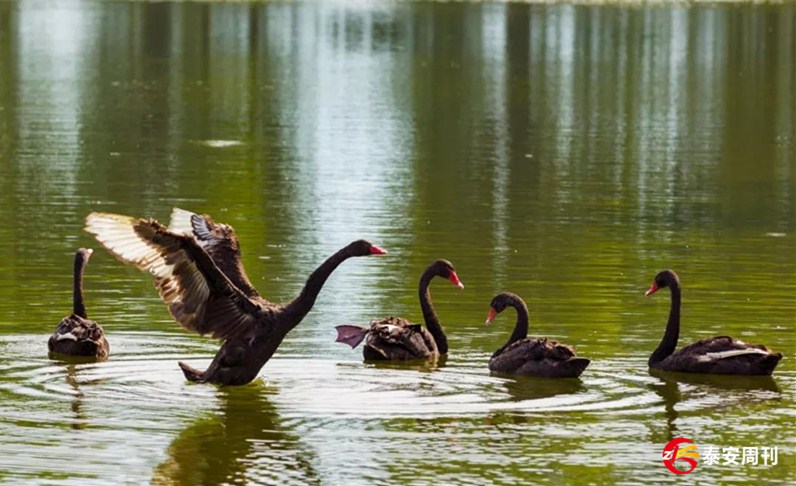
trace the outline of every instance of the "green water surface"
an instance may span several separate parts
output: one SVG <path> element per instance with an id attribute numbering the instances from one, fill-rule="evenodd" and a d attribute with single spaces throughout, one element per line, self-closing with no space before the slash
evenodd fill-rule
<path id="1" fill-rule="evenodd" d="M 793 3 L 753 6 L 744 4 L 599 6 L 467 2 L 180 3 L 67 0 L 62 2 L 0 1 L 0 482 L 11 484 L 575 484 L 698 483 L 794 484 L 796 473 L 796 8 Z M 116 261 L 82 230 L 86 214 L 98 210 L 167 220 L 173 205 L 211 215 L 237 229 L 248 274 L 263 296 L 278 302 L 295 296 L 316 264 L 353 239 L 366 238 L 390 251 L 389 256 L 349 260 L 334 273 L 305 321 L 294 330 L 251 385 L 235 388 L 188 384 L 175 362 L 207 366 L 219 343 L 183 331 L 171 318 L 147 275 Z M 720 333 L 768 345 L 785 356 L 771 379 L 649 374 L 646 362 L 662 335 L 670 303 L 667 292 L 643 297 L 658 270 L 677 269 L 684 287 L 681 344 Z M 334 326 L 394 315 L 421 321 L 416 288 L 421 271 L 437 257 L 452 260 L 466 288 L 435 279 L 431 294 L 450 341 L 449 357 L 436 365 L 364 365 L 360 352 L 335 342 Z M 592 363 L 579 380 L 545 380 L 490 376 L 486 362 L 511 334 L 513 315 L 502 315 L 488 328 L 483 325 L 493 294 L 506 289 L 525 297 L 531 312 L 531 333 L 571 344 Z M 47 357 L 46 338 L 70 311 L 72 254 L 81 245 L 95 248 L 85 281 L 88 314 L 105 327 L 112 355 L 103 363 L 67 363 Z M 672 437 L 690 437 L 703 455 L 697 470 L 682 478 L 664 468 L 660 451 Z M 708 447 L 778 447 L 777 465 L 707 464 Z"/>

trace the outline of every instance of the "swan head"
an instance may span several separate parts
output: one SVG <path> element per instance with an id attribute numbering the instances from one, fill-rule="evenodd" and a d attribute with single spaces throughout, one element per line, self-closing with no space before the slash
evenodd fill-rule
<path id="1" fill-rule="evenodd" d="M 516 294 L 509 292 L 504 292 L 497 295 L 492 299 L 488 316 L 485 322 L 487 326 L 493 321 L 496 316 L 508 307 L 525 307 L 524 301 Z"/>
<path id="2" fill-rule="evenodd" d="M 662 271 L 657 274 L 652 284 L 645 293 L 645 296 L 650 296 L 662 288 L 680 288 L 679 276 L 672 270 L 668 269 Z"/>
<path id="3" fill-rule="evenodd" d="M 451 262 L 443 259 L 438 259 L 430 267 L 432 270 L 434 275 L 446 278 L 459 288 L 463 290 L 464 285 L 459 278 Z"/>
<path id="4" fill-rule="evenodd" d="M 387 254 L 387 251 L 363 239 L 359 239 L 349 244 L 348 248 L 351 255 L 355 256 L 359 256 L 378 255 Z"/>
<path id="5" fill-rule="evenodd" d="M 93 252 L 93 250 L 89 248 L 90 249 L 84 248 L 79 248 L 75 254 L 75 268 L 84 267 L 87 263 L 89 259 Z"/>

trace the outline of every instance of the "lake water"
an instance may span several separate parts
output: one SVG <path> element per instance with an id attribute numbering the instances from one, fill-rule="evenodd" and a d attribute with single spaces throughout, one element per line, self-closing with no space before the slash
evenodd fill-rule
<path id="1" fill-rule="evenodd" d="M 0 482 L 47 484 L 609 484 L 697 482 L 794 484 L 796 470 L 796 5 L 606 6 L 396 2 L 312 3 L 0 2 Z M 386 257 L 349 260 L 334 273 L 311 312 L 249 386 L 228 388 L 187 383 L 176 361 L 206 367 L 219 344 L 179 329 L 159 299 L 148 276 L 115 260 L 82 230 L 85 215 L 96 210 L 167 219 L 173 205 L 208 214 L 236 227 L 248 273 L 264 297 L 281 302 L 294 296 L 317 263 L 353 239 L 364 237 L 390 251 Z M 723 332 L 785 353 L 772 379 L 650 375 L 645 362 L 662 336 L 669 305 L 668 292 L 643 296 L 658 270 L 676 268 L 684 286 L 681 344 Z M 396 314 L 420 321 L 416 286 L 422 270 L 437 257 L 452 260 L 466 289 L 436 279 L 431 293 L 450 340 L 450 356 L 437 365 L 364 365 L 360 352 L 336 343 L 334 326 Z M 568 342 L 593 362 L 579 380 L 519 379 L 488 374 L 488 357 L 508 339 L 515 318 L 508 312 L 484 327 L 491 297 L 503 289 L 521 294 L 531 309 L 531 333 Z M 46 340 L 60 319 L 70 313 L 72 255 L 79 246 L 95 247 L 85 281 L 88 315 L 103 325 L 111 345 L 111 359 L 100 363 L 67 363 L 47 358 Z M 689 476 L 675 476 L 662 465 L 661 450 L 674 437 L 691 438 L 703 457 Z M 708 464 L 708 450 L 731 447 L 778 447 L 777 465 Z"/>

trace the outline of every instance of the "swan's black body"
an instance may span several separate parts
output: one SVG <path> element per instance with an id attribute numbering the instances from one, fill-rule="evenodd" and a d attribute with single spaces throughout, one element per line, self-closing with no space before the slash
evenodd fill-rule
<path id="1" fill-rule="evenodd" d="M 770 375 L 782 357 L 781 353 L 773 353 L 766 345 L 750 344 L 735 339 L 729 336 L 719 336 L 703 339 L 689 345 L 675 352 L 679 336 L 680 322 L 681 288 L 679 277 L 673 270 L 664 270 L 658 274 L 645 295 L 649 296 L 661 288 L 669 288 L 671 292 L 671 306 L 665 334 L 660 344 L 650 357 L 648 363 L 650 368 L 670 371 L 740 375 Z"/>
<path id="2" fill-rule="evenodd" d="M 451 263 L 445 260 L 437 260 L 428 267 L 421 276 L 419 284 L 419 298 L 426 328 L 402 318 L 393 316 L 371 322 L 369 327 L 363 328 L 358 326 L 348 325 L 337 326 L 338 334 L 337 341 L 356 347 L 364 338 L 363 358 L 368 361 L 376 361 L 383 360 L 396 361 L 433 358 L 448 352 L 447 338 L 431 302 L 429 287 L 431 280 L 437 276 L 446 278 L 459 287 L 464 288 Z"/>
<path id="3" fill-rule="evenodd" d="M 573 348 L 569 346 L 547 338 L 528 338 L 529 318 L 528 308 L 523 300 L 514 293 L 504 292 L 494 297 L 490 306 L 490 312 L 485 324 L 490 324 L 496 315 L 501 312 L 507 307 L 514 307 L 517 312 L 517 319 L 514 330 L 508 342 L 494 353 L 489 362 L 490 372 L 555 378 L 578 377 L 591 362 L 587 359 L 577 357 Z"/>
<path id="4" fill-rule="evenodd" d="M 51 353 L 63 355 L 95 357 L 101 359 L 107 358 L 109 351 L 109 344 L 100 325 L 93 321 L 88 319 L 84 302 L 82 283 L 85 268 L 92 253 L 91 249 L 80 248 L 75 254 L 74 267 L 73 296 L 73 313 L 61 320 L 55 331 L 48 340 L 48 348 Z"/>

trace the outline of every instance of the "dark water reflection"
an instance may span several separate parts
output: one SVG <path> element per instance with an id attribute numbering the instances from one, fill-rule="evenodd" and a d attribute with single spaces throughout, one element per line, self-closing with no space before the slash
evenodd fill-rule
<path id="1" fill-rule="evenodd" d="M 659 462 L 666 440 L 682 434 L 700 445 L 780 447 L 780 465 L 773 467 L 698 467 L 699 481 L 793 483 L 796 385 L 796 70 L 796 5 L 587 6 L 473 2 L 235 3 L 73 1 L 53 3 L 0 1 L 0 352 L 0 482 L 99 484 L 147 481 L 168 484 L 274 482 L 347 484 L 490 483 L 586 484 L 678 481 Z M 275 302 L 291 298 L 317 263 L 348 242 L 362 236 L 390 250 L 388 257 L 347 263 L 331 278 L 305 322 L 289 335 L 257 384 L 234 391 L 188 385 L 175 361 L 206 365 L 218 345 L 179 331 L 145 276 L 97 250 L 86 272 L 88 314 L 106 328 L 113 354 L 106 363 L 67 363 L 46 357 L 46 338 L 69 309 L 73 249 L 95 243 L 82 230 L 84 216 L 93 209 L 166 219 L 173 205 L 209 214 L 237 228 L 247 271 L 262 294 Z M 720 333 L 767 344 L 786 355 L 769 385 L 731 380 L 649 376 L 645 361 L 662 336 L 668 309 L 667 297 L 642 298 L 655 273 L 665 267 L 678 269 L 684 285 L 682 342 Z M 393 314 L 420 320 L 415 286 L 423 269 L 436 258 L 451 259 L 467 288 L 432 284 L 433 298 L 452 345 L 449 359 L 426 367 L 361 364 L 359 352 L 334 343 L 334 326 Z M 579 381 L 541 381 L 489 375 L 487 359 L 508 338 L 510 328 L 483 328 L 491 296 L 505 289 L 522 295 L 531 309 L 531 334 L 570 343 L 593 362 Z M 75 450 L 86 451 L 83 462 L 69 460 Z"/>
<path id="2" fill-rule="evenodd" d="M 506 381 L 503 383 L 507 392 L 512 400 L 522 401 L 525 400 L 534 400 L 562 395 L 578 393 L 585 390 L 583 383 L 580 379 L 544 379 L 516 376 L 506 376 Z"/>
<path id="3" fill-rule="evenodd" d="M 82 409 L 82 405 L 84 394 L 81 389 L 80 384 L 77 378 L 77 372 L 76 365 L 72 364 L 66 366 L 67 374 L 66 381 L 72 389 L 73 397 L 71 408 L 73 415 L 71 427 L 75 429 L 82 429 L 86 427 L 87 419 Z"/>
<path id="4" fill-rule="evenodd" d="M 311 448 L 302 445 L 299 437 L 282 424 L 277 411 L 268 398 L 269 391 L 260 382 L 248 386 L 219 390 L 220 410 L 211 412 L 188 425 L 167 449 L 168 458 L 155 468 L 151 484 L 246 484 L 251 481 L 268 483 L 275 482 L 282 484 L 291 480 L 305 484 L 320 484 L 320 479 L 312 464 L 318 461 Z"/>
<path id="5" fill-rule="evenodd" d="M 719 403 L 723 397 L 731 401 L 741 399 L 755 401 L 782 400 L 781 391 L 775 380 L 770 376 L 742 376 L 706 375 L 650 370 L 650 375 L 659 378 L 659 382 L 648 385 L 664 402 L 666 421 L 666 426 L 663 433 L 650 433 L 650 441 L 665 443 L 683 434 L 678 431 L 677 423 L 679 415 L 677 408 L 679 403 L 683 401 L 686 408 L 689 404 L 688 394 L 681 393 L 681 386 L 695 385 L 697 393 L 702 392 L 713 396 Z M 721 391 L 729 389 L 730 393 L 725 393 Z"/>

